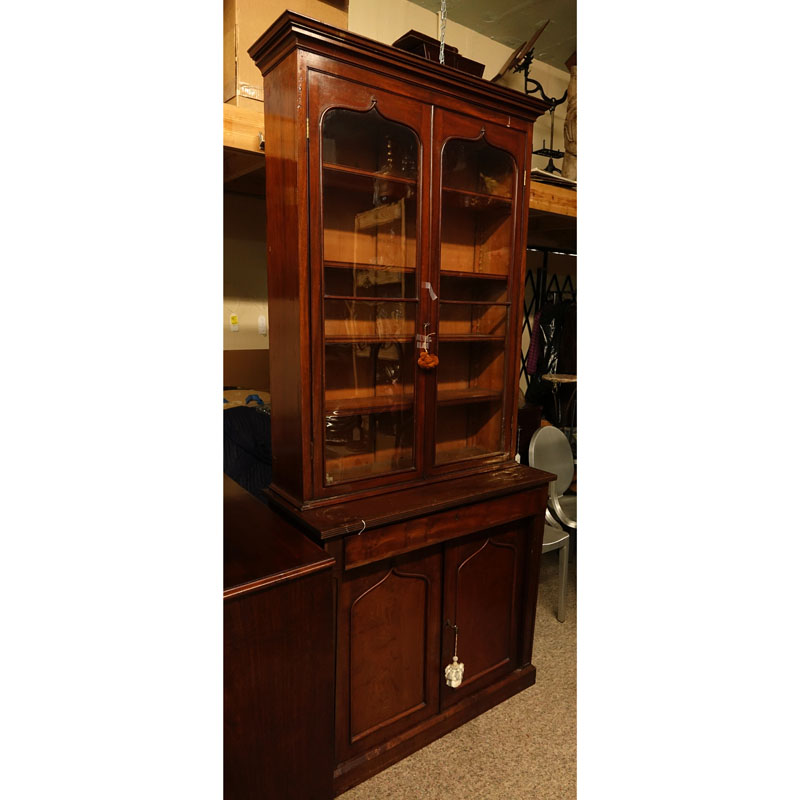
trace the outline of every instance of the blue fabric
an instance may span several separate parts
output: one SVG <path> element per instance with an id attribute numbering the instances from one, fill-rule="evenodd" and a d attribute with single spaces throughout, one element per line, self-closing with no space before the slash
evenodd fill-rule
<path id="1" fill-rule="evenodd" d="M 271 481 L 271 418 L 268 412 L 257 406 L 236 406 L 223 410 L 224 458 L 223 472 L 265 504 L 267 500 L 262 490 L 268 487 Z"/>

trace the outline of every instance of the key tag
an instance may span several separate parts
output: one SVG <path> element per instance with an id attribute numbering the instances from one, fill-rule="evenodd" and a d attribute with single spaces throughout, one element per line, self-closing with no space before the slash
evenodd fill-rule
<path id="1" fill-rule="evenodd" d="M 438 365 L 439 361 L 437 356 L 429 353 L 425 348 L 420 355 L 417 362 L 420 367 L 424 369 L 432 369 Z"/>
<path id="2" fill-rule="evenodd" d="M 430 340 L 434 334 L 427 334 L 429 323 L 425 323 L 425 328 L 426 332 L 423 336 L 417 335 L 417 345 L 422 351 L 417 362 L 422 369 L 432 369 L 438 365 L 439 361 L 437 356 L 429 353 L 428 349 L 430 345 Z"/>
<path id="3" fill-rule="evenodd" d="M 462 683 L 465 665 L 458 661 L 457 650 L 458 626 L 452 626 L 455 632 L 454 654 L 452 662 L 445 669 L 445 674 L 446 684 L 452 688 L 458 688 Z"/>

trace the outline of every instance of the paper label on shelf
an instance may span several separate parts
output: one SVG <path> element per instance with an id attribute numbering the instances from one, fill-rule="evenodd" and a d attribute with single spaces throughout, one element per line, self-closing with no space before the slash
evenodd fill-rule
<path id="1" fill-rule="evenodd" d="M 425 281 L 422 285 L 423 289 L 427 289 L 432 300 L 436 301 L 437 296 L 433 290 L 430 282 Z"/>

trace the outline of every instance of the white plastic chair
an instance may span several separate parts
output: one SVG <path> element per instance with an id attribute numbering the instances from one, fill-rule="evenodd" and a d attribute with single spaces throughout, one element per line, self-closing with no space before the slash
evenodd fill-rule
<path id="1" fill-rule="evenodd" d="M 574 463 L 572 449 L 567 438 L 560 429 L 550 426 L 546 426 L 538 429 L 531 438 L 529 449 L 529 465 L 556 474 L 558 478 L 549 484 L 548 510 L 550 514 L 548 520 L 551 524 L 573 531 L 577 530 L 577 498 L 573 496 L 565 496 L 564 492 L 568 489 L 574 479 Z"/>
<path id="2" fill-rule="evenodd" d="M 544 532 L 542 553 L 559 550 L 559 562 L 560 584 L 557 616 L 558 622 L 564 622 L 567 586 L 570 530 L 577 530 L 576 498 L 563 496 L 564 491 L 571 485 L 574 475 L 574 464 L 572 450 L 566 437 L 558 428 L 547 426 L 537 430 L 531 439 L 529 447 L 529 462 L 530 466 L 556 474 L 557 478 L 549 484 L 549 493 Z"/>

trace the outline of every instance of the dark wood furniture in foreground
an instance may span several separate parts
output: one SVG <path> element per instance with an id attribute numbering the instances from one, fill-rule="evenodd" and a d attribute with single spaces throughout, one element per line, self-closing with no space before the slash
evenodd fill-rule
<path id="1" fill-rule="evenodd" d="M 491 471 L 303 511 L 284 506 L 284 512 L 320 541 L 335 559 L 334 575 L 337 595 L 337 620 L 335 794 L 342 792 L 535 682 L 531 657 L 544 513 L 550 474 L 514 464 Z M 458 626 L 458 658 L 465 666 L 464 681 L 457 689 L 446 685 L 443 672 L 455 653 L 454 626 Z"/>
<path id="2" fill-rule="evenodd" d="M 345 790 L 534 682 L 531 654 L 547 483 L 555 476 L 515 464 L 517 377 L 532 124 L 546 106 L 524 95 L 286 11 L 249 51 L 264 75 L 273 475 L 268 497 L 288 523 L 323 545 L 332 560 L 335 603 L 335 733 L 323 723 L 334 744 L 333 793 Z M 310 602 L 283 619 L 287 637 L 313 616 L 330 620 L 329 611 Z M 456 650 L 456 629 L 464 682 L 448 686 L 444 673 Z M 332 660 L 315 665 L 319 680 L 334 679 Z M 320 751 L 306 745 L 302 752 L 311 761 Z M 252 691 L 259 685 L 253 660 Z M 274 740 L 290 734 L 277 726 Z M 292 798 L 316 797 L 294 790 Z"/>
<path id="3" fill-rule="evenodd" d="M 488 471 L 509 463 L 514 457 L 521 300 L 526 235 L 532 124 L 546 104 L 523 94 L 287 11 L 248 51 L 264 74 L 267 227 L 272 413 L 273 493 L 300 509 L 449 478 L 459 473 Z M 440 359 L 437 367 L 425 370 L 417 364 L 427 334 L 427 350 Z"/>
<path id="4" fill-rule="evenodd" d="M 290 798 L 322 800 L 332 797 L 334 680 L 334 643 L 331 574 L 333 559 L 286 521 L 225 476 L 224 481 L 224 793 L 229 800 L 286 800 Z"/>

